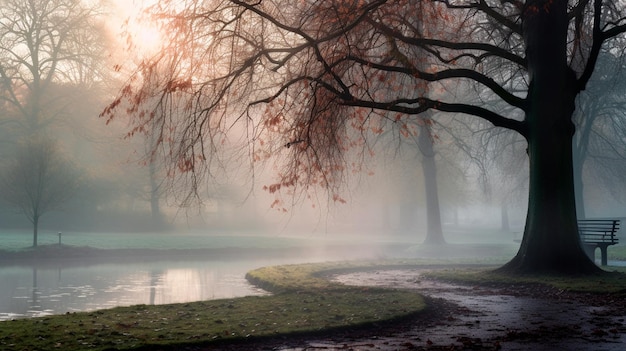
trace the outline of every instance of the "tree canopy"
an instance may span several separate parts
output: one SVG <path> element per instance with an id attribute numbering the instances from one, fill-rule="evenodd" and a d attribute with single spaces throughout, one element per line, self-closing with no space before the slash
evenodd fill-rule
<path id="1" fill-rule="evenodd" d="M 572 121 L 576 96 L 587 87 L 602 47 L 626 31 L 626 11 L 623 1 L 591 0 L 422 0 L 286 1 L 192 1 L 183 2 L 161 1 L 150 10 L 167 35 L 168 43 L 159 54 L 145 59 L 103 115 L 109 118 L 124 113 L 132 116 L 135 128 L 128 134 L 148 131 L 157 122 L 158 145 L 168 150 L 173 172 L 198 175 L 234 131 L 245 136 L 253 160 L 258 161 L 273 155 L 284 159 L 285 167 L 267 189 L 271 192 L 317 185 L 329 190 L 331 199 L 342 201 L 336 187 L 347 172 L 359 170 L 359 162 L 350 157 L 368 154 L 368 141 L 392 127 L 400 138 L 419 136 L 421 126 L 428 126 L 436 116 L 423 116 L 428 111 L 467 114 L 519 133 L 527 140 L 530 172 L 529 208 L 524 236 L 518 255 L 502 269 L 512 272 L 544 271 L 564 273 L 596 272 L 595 265 L 585 256 L 578 237 L 572 174 L 572 137 L 575 127 Z"/>
<path id="2" fill-rule="evenodd" d="M 69 103 L 54 94 L 55 86 L 66 83 L 83 84 L 92 82 L 97 79 L 103 54 L 103 43 L 96 10 L 85 6 L 78 0 L 35 0 L 31 1 L 5 0 L 0 8 L 0 102 L 6 109 L 2 121 L 10 117 L 18 132 L 26 134 L 38 132 L 60 118 Z"/>

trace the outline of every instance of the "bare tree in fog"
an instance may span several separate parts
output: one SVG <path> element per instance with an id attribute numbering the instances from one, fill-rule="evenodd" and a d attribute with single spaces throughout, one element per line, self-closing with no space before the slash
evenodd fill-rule
<path id="1" fill-rule="evenodd" d="M 161 198 L 164 192 L 163 187 L 164 182 L 160 174 L 156 159 L 151 159 L 148 164 L 150 185 L 149 192 L 149 199 L 152 219 L 155 225 L 159 225 L 163 223 L 163 214 L 162 216 L 160 201 L 161 203 Z"/>
<path id="2" fill-rule="evenodd" d="M 586 211 L 584 191 L 586 183 L 597 186 L 608 188 L 608 193 L 614 196 L 619 194 L 614 188 L 623 188 L 626 169 L 626 146 L 624 142 L 626 138 L 626 63 L 622 52 L 626 49 L 625 42 L 613 43 L 611 50 L 604 50 L 598 58 L 598 67 L 591 79 L 590 87 L 579 96 L 577 110 L 573 119 L 577 127 L 577 131 L 574 137 L 574 176 L 578 217 L 586 218 Z"/>
<path id="3" fill-rule="evenodd" d="M 80 182 L 80 176 L 78 170 L 64 156 L 53 141 L 44 137 L 34 137 L 25 141 L 14 155 L 13 159 L 3 166 L 0 185 L 2 189 L 2 200 L 22 211 L 33 225 L 33 247 L 37 246 L 39 221 L 41 216 L 51 211 L 58 210 L 75 194 Z"/>
<path id="4" fill-rule="evenodd" d="M 430 244 L 441 244 L 445 243 L 445 239 L 443 235 L 437 176 L 436 154 L 434 144 L 435 140 L 435 136 L 432 130 L 432 122 L 430 114 L 426 113 L 418 122 L 417 137 L 417 147 L 422 157 L 421 164 L 424 180 L 424 188 L 426 197 L 427 221 L 427 226 L 426 237 L 423 243 Z"/>
<path id="5" fill-rule="evenodd" d="M 0 7 L 0 98 L 6 107 L 6 115 L 1 116 L 2 119 L 10 118 L 10 125 L 14 134 L 25 135 L 36 133 L 63 117 L 66 105 L 72 104 L 70 100 L 50 93 L 56 85 L 70 83 L 79 85 L 93 80 L 101 66 L 103 45 L 97 13 L 84 5 L 81 0 L 5 0 Z"/>
<path id="6" fill-rule="evenodd" d="M 382 139 L 391 139 L 381 145 L 380 141 L 376 142 L 383 153 L 383 157 L 389 157 L 389 151 L 396 149 L 395 153 L 401 157 L 403 175 L 399 189 L 401 206 L 407 209 L 400 208 L 400 220 L 405 222 L 405 228 L 412 228 L 417 220 L 415 214 L 417 206 L 423 202 L 426 210 L 426 236 L 424 240 L 424 244 L 445 244 L 446 240 L 443 233 L 442 214 L 444 208 L 466 202 L 466 193 L 463 188 L 467 183 L 464 162 L 464 153 L 462 149 L 466 147 L 467 140 L 460 139 L 449 125 L 456 125 L 453 120 L 440 116 L 435 118 L 431 116 L 424 125 L 416 125 L 417 135 L 402 136 L 394 127 L 398 127 L 393 124 L 388 128 L 396 133 L 387 133 Z M 419 191 L 423 191 L 423 199 L 418 198 Z M 420 176 L 416 176 L 414 168 L 419 169 Z"/>
<path id="7" fill-rule="evenodd" d="M 426 234 L 424 244 L 446 244 L 442 228 L 439 190 L 437 173 L 437 154 L 435 147 L 437 131 L 433 130 L 433 120 L 427 115 L 412 126 L 414 132 L 409 133 L 405 130 L 393 130 L 396 125 L 392 124 L 387 128 L 392 132 L 382 134 L 378 137 L 383 143 L 384 153 L 395 149 L 396 156 L 402 156 L 402 162 L 406 165 L 400 170 L 403 183 L 400 187 L 399 206 L 399 219 L 401 228 L 405 230 L 414 230 L 418 200 L 416 196 L 418 189 L 424 191 L 424 204 L 426 215 Z M 419 168 L 421 177 L 417 177 L 414 171 Z M 390 171 L 382 168 L 380 172 L 387 173 Z M 407 189 L 408 186 L 415 189 Z"/>
<path id="8" fill-rule="evenodd" d="M 58 142 L 60 148 L 74 150 L 73 161 L 85 168 L 93 171 L 88 178 L 91 185 L 82 187 L 74 209 L 81 217 L 68 225 L 88 221 L 98 221 L 105 217 L 98 208 L 111 207 L 119 202 L 119 198 L 125 196 L 119 186 L 127 172 L 114 173 L 114 169 L 126 158 L 127 150 L 114 149 L 111 143 L 111 128 L 103 131 L 101 121 L 97 117 L 104 100 L 112 93 L 105 85 L 112 83 L 111 70 L 104 65 L 112 50 L 104 50 L 113 38 L 107 37 L 101 1 L 65 0 L 5 0 L 0 3 L 0 108 L 3 112 L 0 116 L 0 134 L 3 144 L 0 150 L 4 159 L 11 159 L 21 139 L 34 138 L 42 134 Z M 105 153 L 116 153 L 105 160 Z"/>
<path id="9" fill-rule="evenodd" d="M 331 199 L 342 201 L 337 189 L 353 166 L 346 157 L 356 149 L 368 154 L 367 140 L 381 134 L 382 121 L 392 121 L 406 135 L 419 135 L 415 127 L 426 122 L 419 114 L 432 110 L 467 114 L 521 134 L 527 141 L 530 173 L 528 215 L 520 251 L 501 271 L 513 273 L 538 272 L 579 273 L 599 272 L 599 268 L 585 255 L 578 236 L 572 170 L 572 139 L 575 129 L 572 119 L 577 95 L 586 88 L 603 45 L 626 32 L 626 10 L 623 1 L 586 0 L 468 1 L 337 1 L 309 2 L 275 1 L 251 2 L 235 1 L 193 2 L 186 9 L 164 0 L 153 8 L 167 29 L 172 46 L 141 65 L 117 99 L 102 113 L 109 118 L 128 106 L 137 111 L 134 122 L 138 126 L 155 117 L 154 108 L 177 111 L 158 121 L 166 143 L 174 141 L 173 172 L 202 175 L 203 166 L 220 147 L 224 133 L 237 127 L 247 133 L 252 159 L 263 160 L 268 154 L 287 160 L 276 183 L 267 187 L 270 192 L 287 191 L 305 192 L 315 185 L 327 190 Z M 457 95 L 446 94 L 446 88 L 465 81 L 479 93 L 494 96 L 520 113 L 509 116 Z M 159 96 L 160 103 L 139 114 L 147 97 Z M 156 72 L 168 74 L 154 79 Z"/>
<path id="10" fill-rule="evenodd" d="M 525 141 L 520 135 L 503 128 L 498 128 L 482 121 L 472 121 L 472 123 L 465 124 L 468 130 L 474 130 L 474 144 L 464 143 L 464 152 L 470 157 L 472 166 L 476 169 L 479 188 L 488 201 L 492 201 L 500 208 L 501 222 L 501 230 L 510 231 L 510 209 L 520 205 L 526 200 L 525 196 L 528 192 L 528 168 L 527 145 Z"/>

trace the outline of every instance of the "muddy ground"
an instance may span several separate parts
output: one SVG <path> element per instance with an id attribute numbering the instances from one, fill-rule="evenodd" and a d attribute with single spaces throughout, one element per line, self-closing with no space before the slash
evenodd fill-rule
<path id="1" fill-rule="evenodd" d="M 307 335 L 251 341 L 243 343 L 217 345 L 197 350 L 278 350 L 282 351 L 347 350 L 578 350 L 594 350 L 620 351 L 626 349 L 626 299 L 623 294 L 610 294 L 600 295 L 564 292 L 553 288 L 530 285 L 523 287 L 487 287 L 454 285 L 441 283 L 424 279 L 419 269 L 403 270 L 360 272 L 335 276 L 333 280 L 352 285 L 379 286 L 413 289 L 426 296 L 429 306 L 428 310 L 415 317 L 397 323 L 376 325 L 368 328 L 338 331 L 321 335 Z"/>

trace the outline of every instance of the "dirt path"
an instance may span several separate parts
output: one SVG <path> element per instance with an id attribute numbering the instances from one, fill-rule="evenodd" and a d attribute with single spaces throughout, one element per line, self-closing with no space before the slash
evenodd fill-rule
<path id="1" fill-rule="evenodd" d="M 376 286 L 415 289 L 427 297 L 430 309 L 416 317 L 398 325 L 381 325 L 363 330 L 345 331 L 317 337 L 306 336 L 267 340 L 257 343 L 215 346 L 212 350 L 278 350 L 283 351 L 380 350 L 384 351 L 399 350 L 592 350 L 621 351 L 626 349 L 626 300 L 603 296 L 564 293 L 553 289 L 528 286 L 522 289 L 473 287 L 453 285 L 423 279 L 420 275 L 423 271 L 412 269 L 361 272 L 337 275 L 332 279 L 349 285 Z"/>
<path id="2" fill-rule="evenodd" d="M 410 270 L 362 272 L 338 276 L 334 279 L 349 285 L 400 287 L 415 289 L 428 296 L 441 298 L 454 304 L 458 307 L 436 325 L 427 327 L 416 325 L 412 331 L 418 348 L 434 345 L 473 349 L 532 350 L 624 350 L 626 346 L 626 310 L 624 301 L 598 300 L 589 295 L 561 293 L 550 288 L 529 287 L 524 291 L 502 288 L 494 289 L 451 285 L 420 279 L 420 271 Z M 399 351 L 404 348 L 391 348 Z M 419 344 L 425 340 L 427 345 Z"/>

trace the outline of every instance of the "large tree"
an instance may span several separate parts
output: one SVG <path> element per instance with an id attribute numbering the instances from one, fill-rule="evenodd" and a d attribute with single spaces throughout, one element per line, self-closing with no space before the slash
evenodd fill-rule
<path id="1" fill-rule="evenodd" d="M 514 0 L 292 1 L 189 1 L 187 6 L 163 0 L 153 9 L 173 45 L 142 64 L 118 97 L 102 114 L 112 116 L 124 106 L 135 117 L 136 131 L 157 120 L 163 133 L 162 143 L 175 143 L 174 162 L 180 172 L 200 172 L 203 163 L 221 144 L 225 130 L 247 131 L 253 156 L 258 159 L 269 153 L 289 160 L 277 183 L 267 188 L 271 191 L 317 185 L 327 188 L 335 199 L 341 200 L 335 191 L 344 171 L 356 168 L 344 160 L 356 148 L 368 145 L 362 141 L 378 135 L 387 120 L 399 128 L 402 135 L 418 136 L 420 126 L 432 123 L 419 115 L 430 110 L 467 114 L 519 133 L 528 142 L 529 174 L 529 202 L 525 231 L 518 254 L 501 270 L 515 273 L 536 272 L 581 273 L 600 271 L 582 250 L 577 228 L 572 169 L 572 137 L 576 129 L 572 119 L 577 95 L 586 88 L 604 43 L 626 32 L 626 10 L 622 0 Z M 471 86 L 478 98 L 470 100 L 446 91 L 459 84 Z M 507 115 L 482 103 L 495 98 L 517 112 Z M 234 120 L 247 123 L 241 128 L 233 127 Z M 159 103 L 142 105 L 156 96 Z"/>

